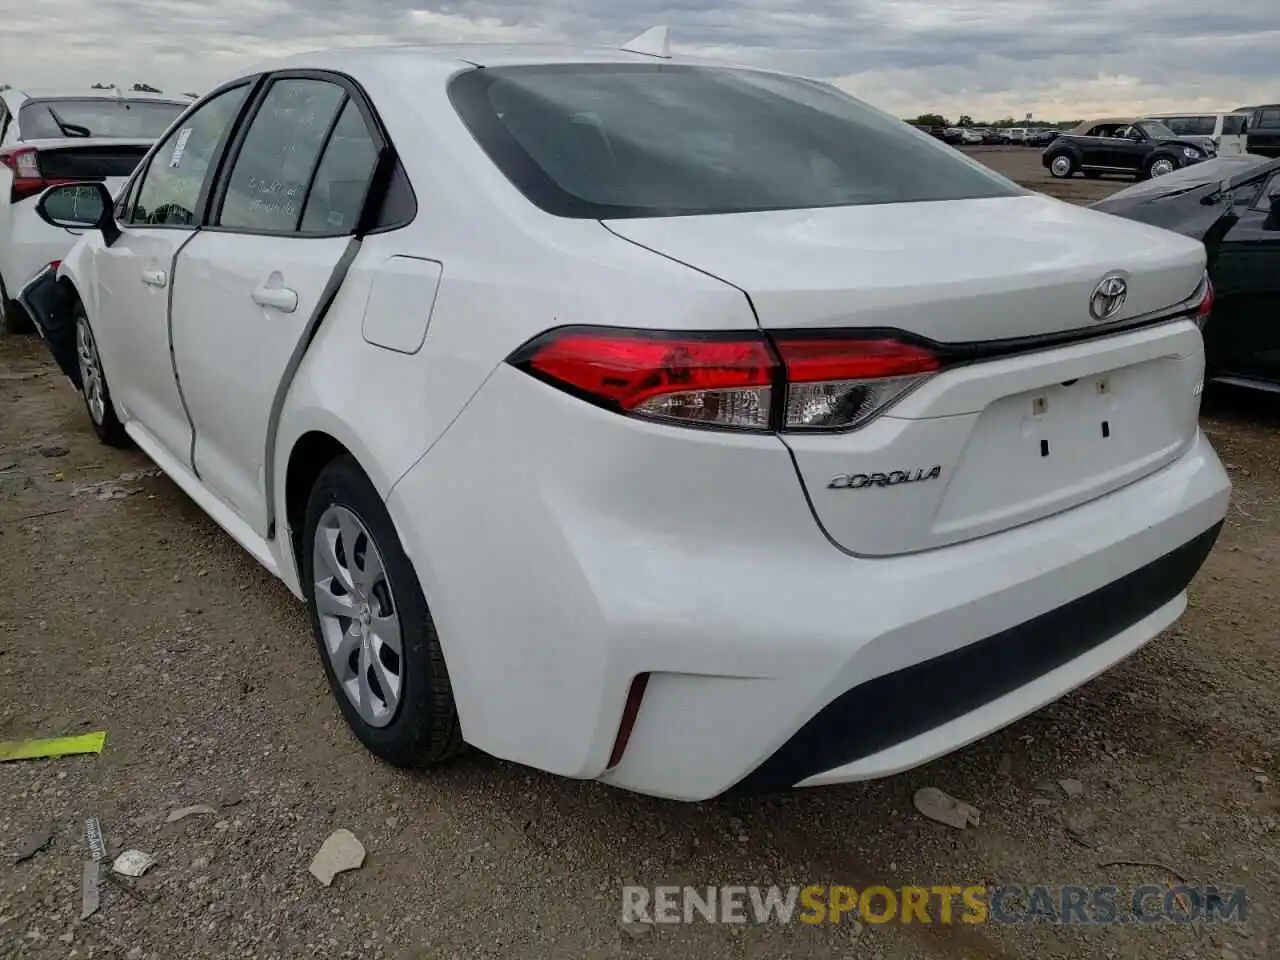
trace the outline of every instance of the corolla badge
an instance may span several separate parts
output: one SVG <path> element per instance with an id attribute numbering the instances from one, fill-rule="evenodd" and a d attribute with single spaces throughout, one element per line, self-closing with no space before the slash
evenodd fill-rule
<path id="1" fill-rule="evenodd" d="M 1116 275 L 1108 275 L 1102 279 L 1094 289 L 1090 302 L 1090 314 L 1097 321 L 1105 321 L 1114 317 L 1122 307 L 1127 296 L 1127 283 L 1123 277 Z"/>
<path id="2" fill-rule="evenodd" d="M 917 468 L 913 470 L 897 470 L 886 472 L 847 474 L 836 475 L 826 486 L 830 489 L 862 489 L 870 487 L 887 487 L 907 483 L 913 483 L 938 479 L 943 471 L 941 465 L 935 465 L 930 468 Z"/>

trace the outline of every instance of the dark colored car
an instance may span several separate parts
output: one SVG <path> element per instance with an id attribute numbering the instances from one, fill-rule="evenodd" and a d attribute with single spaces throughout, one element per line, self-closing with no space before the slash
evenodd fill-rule
<path id="1" fill-rule="evenodd" d="M 1029 132 L 1026 141 L 1027 145 L 1034 146 L 1047 146 L 1057 139 L 1060 135 L 1060 131 L 1056 129 L 1039 128 Z"/>
<path id="2" fill-rule="evenodd" d="M 1280 104 L 1255 107 L 1247 125 L 1246 152 L 1268 157 L 1280 157 Z"/>
<path id="3" fill-rule="evenodd" d="M 940 125 L 928 125 L 916 123 L 911 123 L 910 125 L 921 131 L 930 135 L 946 143 L 954 145 L 960 143 L 960 137 L 949 132 L 948 129 Z"/>
<path id="4" fill-rule="evenodd" d="M 1166 175 L 1176 170 L 1205 160 L 1217 154 L 1211 138 L 1179 137 L 1159 121 L 1123 118 L 1090 121 L 1057 137 L 1042 154 L 1042 163 L 1055 177 L 1068 178 L 1079 172 L 1095 177 L 1105 174 L 1124 174 L 1140 179 Z"/>
<path id="5" fill-rule="evenodd" d="M 1204 329 L 1207 360 L 1206 380 L 1280 392 L 1280 159 L 1246 155 L 1218 158 L 1121 191 L 1091 206 L 1095 209 L 1164 228 L 1203 240 L 1215 296 L 1213 311 Z"/>

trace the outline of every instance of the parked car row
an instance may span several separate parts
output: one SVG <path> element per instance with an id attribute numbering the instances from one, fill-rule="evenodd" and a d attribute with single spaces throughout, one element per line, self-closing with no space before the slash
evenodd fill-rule
<path id="1" fill-rule="evenodd" d="M 1201 239 L 1029 193 L 832 86 L 802 78 L 673 58 L 663 29 L 614 50 L 475 45 L 310 52 L 231 79 L 180 113 L 118 190 L 101 180 L 47 186 L 34 208 L 48 227 L 83 234 L 24 286 L 21 298 L 106 444 L 134 443 L 307 606 L 319 659 L 346 723 L 374 755 L 405 767 L 447 761 L 464 744 L 544 770 L 683 800 L 882 777 L 929 761 L 1041 707 L 1131 655 L 1176 620 L 1225 519 L 1231 482 L 1197 421 L 1205 366 L 1202 331 L 1215 298 Z"/>

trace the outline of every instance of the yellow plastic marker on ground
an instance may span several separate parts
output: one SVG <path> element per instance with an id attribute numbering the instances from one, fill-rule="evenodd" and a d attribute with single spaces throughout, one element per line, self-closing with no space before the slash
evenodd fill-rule
<path id="1" fill-rule="evenodd" d="M 67 737 L 0 742 L 0 762 L 19 760 L 53 758 L 71 755 L 98 753 L 102 750 L 106 737 L 106 730 Z"/>

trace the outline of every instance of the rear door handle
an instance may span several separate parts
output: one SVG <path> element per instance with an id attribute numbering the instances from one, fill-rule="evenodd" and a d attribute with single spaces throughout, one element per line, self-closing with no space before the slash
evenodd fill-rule
<path id="1" fill-rule="evenodd" d="M 273 308 L 285 313 L 293 313 L 298 307 L 298 295 L 296 291 L 285 287 L 267 286 L 260 286 L 253 291 L 252 296 L 253 301 L 260 306 Z"/>
<path id="2" fill-rule="evenodd" d="M 143 269 L 141 276 L 142 283 L 155 287 L 162 288 L 166 286 L 167 282 L 167 276 L 165 271 L 157 269 Z"/>

